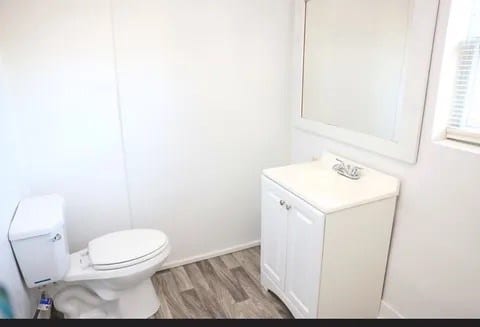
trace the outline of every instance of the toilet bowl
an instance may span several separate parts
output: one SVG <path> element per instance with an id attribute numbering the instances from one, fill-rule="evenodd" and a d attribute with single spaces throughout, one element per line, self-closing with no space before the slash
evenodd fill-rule
<path id="1" fill-rule="evenodd" d="M 170 245 L 167 237 L 161 230 L 147 229 L 135 229 L 113 232 L 91 240 L 86 248 L 70 254 L 64 225 L 63 200 L 58 194 L 39 197 L 29 198 L 20 202 L 9 230 L 9 238 L 23 277 L 28 287 L 46 286 L 48 294 L 53 297 L 55 308 L 64 314 L 65 318 L 148 318 L 158 310 L 159 302 L 150 278 L 162 265 L 170 253 Z"/>
<path id="2" fill-rule="evenodd" d="M 133 229 L 108 234 L 90 241 L 87 248 L 71 254 L 69 268 L 61 283 L 57 286 L 51 288 L 50 293 L 53 297 L 56 309 L 64 314 L 66 318 L 147 318 L 154 314 L 159 308 L 159 304 L 155 290 L 150 279 L 153 274 L 158 271 L 170 252 L 170 247 L 166 235 L 159 230 L 139 229 Z M 85 289 L 91 292 L 86 294 Z"/>

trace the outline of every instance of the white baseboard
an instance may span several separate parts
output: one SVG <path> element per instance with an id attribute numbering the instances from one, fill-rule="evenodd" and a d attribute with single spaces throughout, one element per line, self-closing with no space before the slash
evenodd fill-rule
<path id="1" fill-rule="evenodd" d="M 171 262 L 167 262 L 160 270 L 164 270 L 184 265 L 191 263 L 200 261 L 219 256 L 239 251 L 260 245 L 260 240 L 256 240 L 258 241 L 254 241 L 242 244 L 227 248 L 219 250 L 212 251 L 204 254 L 194 256 L 183 259 L 177 260 Z"/>
<path id="2" fill-rule="evenodd" d="M 382 319 L 402 319 L 406 318 L 402 315 L 388 303 L 382 300 L 380 308 L 380 310 L 378 318 Z"/>

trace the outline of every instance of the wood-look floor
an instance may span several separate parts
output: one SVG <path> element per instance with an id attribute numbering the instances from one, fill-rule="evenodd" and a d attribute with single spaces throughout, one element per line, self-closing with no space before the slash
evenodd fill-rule
<path id="1" fill-rule="evenodd" d="M 178 267 L 158 272 L 151 278 L 156 289 L 160 302 L 160 309 L 152 318 L 162 319 L 171 318 L 177 319 L 186 318 L 292 318 L 291 314 L 284 304 L 273 294 L 264 290 L 260 283 L 260 255 L 259 246 L 249 249 Z"/>

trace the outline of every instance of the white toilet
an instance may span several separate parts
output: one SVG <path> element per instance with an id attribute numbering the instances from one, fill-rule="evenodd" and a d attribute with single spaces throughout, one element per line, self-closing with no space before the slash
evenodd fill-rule
<path id="1" fill-rule="evenodd" d="M 55 308 L 63 313 L 66 318 L 148 318 L 158 310 L 159 302 L 150 278 L 161 266 L 169 254 L 170 248 L 167 236 L 159 230 L 147 229 L 134 229 L 110 233 L 90 241 L 87 248 L 70 254 L 64 222 L 64 201 L 58 194 L 28 198 L 21 201 L 14 216 L 9 231 L 9 238 L 16 258 L 26 284 L 30 288 L 46 285 L 47 291 L 54 299 Z"/>

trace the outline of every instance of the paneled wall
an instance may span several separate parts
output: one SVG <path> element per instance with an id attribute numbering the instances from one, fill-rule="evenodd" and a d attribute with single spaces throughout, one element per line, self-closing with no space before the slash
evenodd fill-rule
<path id="1" fill-rule="evenodd" d="M 67 229 L 71 250 L 77 250 L 86 246 L 88 240 L 107 232 L 130 227 L 126 183 L 122 150 L 116 88 L 110 8 L 109 0 L 69 0 L 9 1 L 4 0 L 0 9 L 1 51 L 7 71 L 13 100 L 12 109 L 17 112 L 22 145 L 25 151 L 26 177 L 32 195 L 58 193 L 66 198 Z"/>
<path id="2" fill-rule="evenodd" d="M 19 162 L 16 137 L 17 133 L 15 129 L 15 117 L 14 112 L 8 109 L 8 102 L 6 76 L 1 55 L 0 58 L 0 200 L 0 287 L 6 289 L 16 318 L 28 318 L 32 317 L 32 310 L 30 300 L 27 292 L 22 281 L 22 277 L 17 268 L 15 259 L 8 240 L 8 231 L 11 220 L 23 192 L 20 180 Z"/>
<path id="3" fill-rule="evenodd" d="M 119 77 L 119 86 L 124 127 L 129 183 L 134 227 L 157 227 L 171 235 L 173 246 L 171 261 L 258 240 L 260 216 L 260 174 L 262 168 L 287 163 L 289 141 L 288 74 L 290 47 L 290 1 L 267 0 L 201 1 L 196 0 L 174 1 L 144 1 L 119 0 L 114 2 L 114 29 Z"/>
<path id="4" fill-rule="evenodd" d="M 11 109 L 18 113 L 21 141 L 24 150 L 25 178 L 32 194 L 59 193 L 66 198 L 68 235 L 72 251 L 85 247 L 90 239 L 108 232 L 133 227 L 160 228 L 168 234 L 173 244 L 173 251 L 169 261 L 179 260 L 259 240 L 260 210 L 260 173 L 262 168 L 288 163 L 290 149 L 289 104 L 289 82 L 291 42 L 291 0 L 187 0 L 183 1 L 143 0 L 32 0 L 20 1 L 0 0 L 0 49 L 8 75 L 12 98 Z"/>

